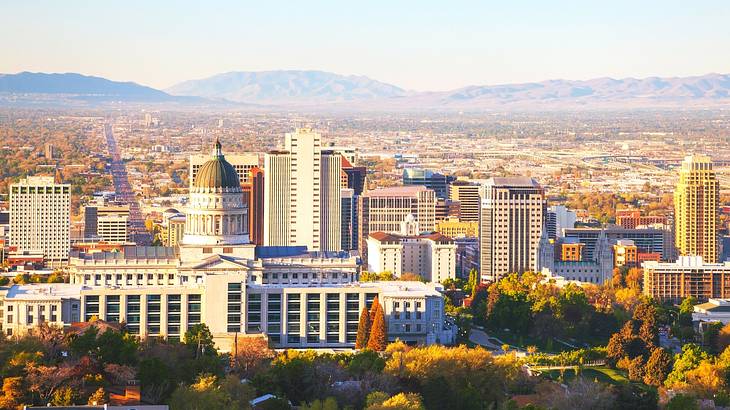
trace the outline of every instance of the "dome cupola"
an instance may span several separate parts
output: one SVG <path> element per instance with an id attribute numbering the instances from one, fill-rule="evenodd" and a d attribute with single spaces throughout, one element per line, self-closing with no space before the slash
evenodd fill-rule
<path id="1" fill-rule="evenodd" d="M 221 190 L 227 192 L 240 191 L 241 189 L 239 178 L 235 168 L 227 161 L 222 153 L 220 141 L 216 140 L 215 146 L 213 151 L 212 158 L 203 164 L 200 168 L 193 183 L 193 188 L 200 191 L 208 192 Z"/>

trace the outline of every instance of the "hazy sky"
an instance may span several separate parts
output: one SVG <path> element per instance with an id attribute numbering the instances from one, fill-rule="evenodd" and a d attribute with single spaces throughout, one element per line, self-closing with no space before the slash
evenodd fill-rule
<path id="1" fill-rule="evenodd" d="M 16 1 L 0 0 L 0 72 L 77 72 L 164 88 L 181 81 L 230 71 L 284 69 L 317 69 L 345 74 L 359 74 L 414 90 L 443 90 L 467 85 L 533 81 L 556 78 L 585 79 L 604 76 L 627 77 L 702 75 L 711 72 L 730 72 L 730 1 L 613 0 L 595 1 L 460 1 L 456 0 L 430 1 L 325 1 L 303 0 L 284 2 L 270 0 L 213 2 L 161 1 Z"/>

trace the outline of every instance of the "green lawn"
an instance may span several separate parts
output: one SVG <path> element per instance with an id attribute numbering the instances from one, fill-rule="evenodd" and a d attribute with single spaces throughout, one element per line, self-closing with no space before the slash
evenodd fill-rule
<path id="1" fill-rule="evenodd" d="M 584 378 L 595 379 L 601 382 L 617 385 L 617 384 L 630 383 L 624 372 L 606 367 L 594 367 L 590 368 L 584 368 L 581 373 Z M 576 377 L 576 369 L 566 369 L 563 374 L 565 383 L 572 380 Z M 543 374 L 553 380 L 558 380 L 560 376 L 560 370 L 551 370 L 543 372 Z"/>
<path id="2" fill-rule="evenodd" d="M 620 385 L 630 383 L 646 391 L 655 390 L 655 387 L 638 382 L 631 382 L 624 371 L 603 366 L 599 367 L 584 368 L 581 373 L 583 377 L 605 383 L 615 385 Z M 560 374 L 560 370 L 552 370 L 543 372 L 543 375 L 553 380 L 559 380 Z M 572 369 L 568 369 L 564 371 L 564 382 L 568 382 L 572 380 L 576 377 L 576 371 Z"/>
<path id="3" fill-rule="evenodd" d="M 491 337 L 495 337 L 510 345 L 518 347 L 524 350 L 529 346 L 533 345 L 537 347 L 539 352 L 552 353 L 558 353 L 565 351 L 574 350 L 563 344 L 553 340 L 551 344 L 545 339 L 537 339 L 527 336 L 517 336 L 510 332 L 506 332 L 503 330 L 484 329 Z"/>

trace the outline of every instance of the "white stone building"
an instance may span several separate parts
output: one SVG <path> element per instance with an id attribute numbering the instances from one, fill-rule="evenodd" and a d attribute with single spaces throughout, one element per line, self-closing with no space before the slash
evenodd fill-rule
<path id="1" fill-rule="evenodd" d="M 218 143 L 213 157 L 201 166 L 193 185 L 184 238 L 180 247 L 125 247 L 122 252 L 72 253 L 69 266 L 72 284 L 65 285 L 65 296 L 54 295 L 52 303 L 57 305 L 67 298 L 72 309 L 69 315 L 55 318 L 58 325 L 96 318 L 111 322 L 123 322 L 129 332 L 143 338 L 151 336 L 179 340 L 192 325 L 206 323 L 220 349 L 228 350 L 236 334 L 241 336 L 264 334 L 278 348 L 350 348 L 354 346 L 360 312 L 377 297 L 382 302 L 390 331 L 389 340 L 399 339 L 414 343 L 452 343 L 456 329 L 446 320 L 440 286 L 415 282 L 358 283 L 357 278 L 360 260 L 346 252 L 310 251 L 304 246 L 256 246 L 249 243 L 244 216 L 247 210 L 240 198 L 240 186 L 231 165 L 226 162 Z M 14 333 L 22 333 L 38 321 L 34 318 L 33 322 L 12 329 Z M 11 291 L 4 301 L 20 298 Z M 73 310 L 74 299 L 78 301 L 78 311 Z"/>
<path id="2" fill-rule="evenodd" d="M 41 323 L 62 327 L 68 324 L 80 321 L 81 313 L 80 295 L 84 285 L 62 284 L 55 284 L 11 285 L 2 297 L 3 314 L 2 321 L 2 329 L 5 336 L 21 335 Z"/>
<path id="3" fill-rule="evenodd" d="M 425 234 L 418 234 L 418 225 L 410 214 L 402 226 L 400 234 L 377 232 L 371 233 L 367 239 L 368 255 L 367 271 L 378 273 L 386 271 L 392 272 L 397 278 L 406 273 L 414 273 L 431 282 L 441 282 L 447 279 L 454 279 L 456 274 L 456 252 L 457 246 L 453 239 L 436 232 Z"/>

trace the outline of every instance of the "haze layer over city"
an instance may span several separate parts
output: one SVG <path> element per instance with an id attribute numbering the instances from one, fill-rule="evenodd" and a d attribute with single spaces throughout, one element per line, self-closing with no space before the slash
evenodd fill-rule
<path id="1" fill-rule="evenodd" d="M 729 5 L 715 0 L 692 5 L 679 2 L 439 2 L 211 2 L 10 2 L 0 5 L 0 349 L 0 409 L 81 409 L 172 410 L 241 409 L 369 410 L 496 409 L 730 409 L 730 54 Z"/>

